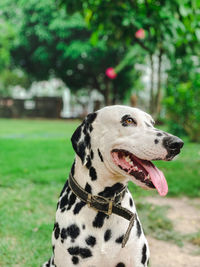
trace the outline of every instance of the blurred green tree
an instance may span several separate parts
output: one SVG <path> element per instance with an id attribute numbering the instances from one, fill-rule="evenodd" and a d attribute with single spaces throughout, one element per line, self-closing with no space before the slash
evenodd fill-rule
<path id="1" fill-rule="evenodd" d="M 29 84 L 29 80 L 26 74 L 19 69 L 12 65 L 12 51 L 13 46 L 17 39 L 17 35 L 20 23 L 20 20 L 17 18 L 20 17 L 20 9 L 16 7 L 17 1 L 8 0 L 4 0 L 0 2 L 0 96 L 10 96 L 10 86 L 20 85 L 26 88 Z"/>
<path id="2" fill-rule="evenodd" d="M 64 5 L 68 13 L 81 12 L 88 26 L 93 32 L 93 38 L 97 43 L 105 34 L 107 38 L 107 43 L 114 47 L 120 43 L 129 46 L 136 46 L 136 44 L 144 51 L 145 51 L 150 63 L 151 69 L 150 96 L 150 101 L 149 105 L 151 114 L 152 112 L 158 117 L 160 113 L 162 96 L 166 93 L 161 91 L 164 87 L 161 76 L 163 67 L 163 62 L 171 68 L 173 64 L 173 59 L 176 55 L 177 51 L 181 51 L 179 48 L 184 45 L 191 56 L 193 52 L 188 47 L 193 43 L 198 42 L 200 38 L 199 21 L 199 12 L 200 2 L 197 0 L 183 0 L 168 1 L 159 0 L 155 1 L 151 0 L 132 1 L 130 0 L 118 1 L 108 0 L 104 1 L 94 0 L 60 0 L 60 3 Z M 154 77 L 157 76 L 156 83 Z"/>
<path id="3" fill-rule="evenodd" d="M 12 42 L 14 38 L 14 33 L 12 28 L 11 25 L 2 19 L 0 17 L 0 72 L 5 68 L 9 66 L 10 62 L 10 51 Z"/>
<path id="4" fill-rule="evenodd" d="M 112 49 L 106 45 L 106 38 L 103 38 L 94 46 L 91 36 L 91 31 L 86 27 L 86 23 L 78 12 L 72 16 L 66 15 L 64 8 L 59 8 L 54 1 L 48 0 L 31 0 L 27 1 L 23 0 L 13 0 L 18 11 L 12 20 L 12 14 L 13 10 L 10 11 L 4 7 L 4 14 L 11 22 L 16 23 L 16 17 L 20 22 L 17 28 L 17 36 L 12 47 L 12 59 L 13 65 L 19 66 L 35 79 L 41 80 L 46 79 L 50 76 L 60 77 L 65 82 L 69 88 L 75 92 L 80 89 L 90 90 L 95 88 L 104 95 L 106 105 L 123 99 L 127 91 L 131 90 L 135 82 L 137 82 L 140 75 L 138 71 L 134 71 L 134 64 L 136 60 L 128 63 L 119 74 L 115 80 L 111 82 L 109 78 L 105 76 L 105 72 L 108 67 L 119 65 L 127 51 L 127 46 L 119 44 Z M 11 0 L 5 0 L 7 3 Z"/>

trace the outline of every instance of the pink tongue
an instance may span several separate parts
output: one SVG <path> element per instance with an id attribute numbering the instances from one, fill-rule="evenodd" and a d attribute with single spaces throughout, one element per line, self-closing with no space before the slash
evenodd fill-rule
<path id="1" fill-rule="evenodd" d="M 156 188 L 158 192 L 161 196 L 165 196 L 168 192 L 168 186 L 165 178 L 163 172 L 158 169 L 158 168 L 153 165 L 149 164 L 147 165 L 143 163 L 143 167 L 146 169 L 150 176 L 152 182 Z"/>
<path id="2" fill-rule="evenodd" d="M 168 186 L 165 178 L 163 173 L 156 167 L 150 162 L 146 162 L 137 158 L 136 160 L 139 164 L 143 166 L 143 167 L 148 173 L 151 179 L 151 180 L 158 192 L 161 196 L 165 196 L 168 192 Z M 130 169 L 131 172 L 130 165 L 124 158 L 119 159 L 118 157 L 118 153 L 113 153 L 113 157 L 116 164 L 120 165 L 124 168 Z"/>

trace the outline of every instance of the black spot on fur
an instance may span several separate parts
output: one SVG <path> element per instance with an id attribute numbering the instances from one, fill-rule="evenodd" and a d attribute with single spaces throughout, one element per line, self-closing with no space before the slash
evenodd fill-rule
<path id="1" fill-rule="evenodd" d="M 76 224 L 73 224 L 69 226 L 70 227 L 64 228 L 62 229 L 61 234 L 61 238 L 62 240 L 67 239 L 68 236 L 71 237 L 72 240 L 76 239 L 80 233 L 80 229 L 79 228 Z"/>
<path id="2" fill-rule="evenodd" d="M 79 157 L 81 158 L 82 162 L 83 163 L 85 159 L 85 151 L 86 147 L 84 142 L 83 141 L 78 144 L 77 151 L 76 151 Z"/>
<path id="3" fill-rule="evenodd" d="M 92 124 L 95 119 L 97 115 L 97 113 L 95 112 L 93 113 L 91 113 L 87 115 L 86 119 L 87 123 Z"/>
<path id="4" fill-rule="evenodd" d="M 86 204 L 85 202 L 81 201 L 82 202 L 78 202 L 75 206 L 73 211 L 74 215 L 78 214 L 80 211 Z"/>
<path id="5" fill-rule="evenodd" d="M 68 250 L 69 254 L 72 255 L 79 255 L 80 249 L 77 245 L 76 247 L 69 247 Z"/>
<path id="6" fill-rule="evenodd" d="M 76 199 L 76 195 L 72 192 L 69 199 L 67 210 L 70 210 L 73 204 L 75 203 Z"/>
<path id="7" fill-rule="evenodd" d="M 86 205 L 86 203 L 82 201 L 81 201 L 77 203 L 74 208 L 73 212 L 75 215 L 79 213 L 82 208 Z M 87 183 L 86 182 L 85 190 L 86 192 L 91 193 L 91 186 Z"/>
<path id="8" fill-rule="evenodd" d="M 83 132 L 85 136 L 87 133 L 87 129 L 88 127 L 86 123 L 85 125 L 85 119 L 84 121 L 84 125 Z"/>
<path id="9" fill-rule="evenodd" d="M 102 212 L 98 212 L 96 216 L 95 217 L 94 221 L 93 222 L 93 226 L 97 228 L 101 228 L 103 226 L 105 218 L 108 217 L 106 218 L 110 217 Z"/>
<path id="10" fill-rule="evenodd" d="M 60 228 L 58 223 L 56 222 L 54 225 L 54 235 L 55 239 L 58 239 L 60 234 Z"/>
<path id="11" fill-rule="evenodd" d="M 141 231 L 142 232 L 140 224 L 138 219 L 136 219 L 137 233 L 138 239 L 141 235 Z"/>
<path id="12" fill-rule="evenodd" d="M 104 191 L 100 192 L 99 195 L 105 197 L 113 197 L 115 194 L 116 193 L 120 192 L 124 186 L 122 185 L 124 184 L 118 183 L 114 184 L 113 186 L 109 187 L 105 187 Z"/>
<path id="13" fill-rule="evenodd" d="M 56 267 L 54 260 L 53 258 L 52 261 L 52 267 Z"/>
<path id="14" fill-rule="evenodd" d="M 144 264 L 145 264 L 147 258 L 146 254 L 147 250 L 146 244 L 145 243 L 142 249 L 142 256 L 141 263 Z"/>
<path id="15" fill-rule="evenodd" d="M 92 254 L 90 250 L 86 248 L 80 248 L 80 256 L 83 258 L 87 258 L 92 256 Z"/>
<path id="16" fill-rule="evenodd" d="M 131 197 L 129 200 L 129 202 L 131 207 L 133 207 L 133 201 Z"/>
<path id="17" fill-rule="evenodd" d="M 70 255 L 79 255 L 83 258 L 87 258 L 92 256 L 92 255 L 91 251 L 87 248 L 83 248 L 76 246 L 77 247 L 72 247 L 68 248 L 68 251 Z"/>
<path id="18" fill-rule="evenodd" d="M 82 227 L 83 231 L 85 228 L 85 224 L 83 224 Z"/>
<path id="19" fill-rule="evenodd" d="M 90 156 L 92 160 L 94 157 L 94 153 L 92 149 L 90 152 Z"/>
<path id="20" fill-rule="evenodd" d="M 88 154 L 86 161 L 87 161 L 86 166 L 89 170 L 91 166 L 92 165 L 90 156 Z"/>
<path id="21" fill-rule="evenodd" d="M 75 265 L 79 263 L 79 258 L 75 256 L 73 256 L 72 259 L 73 264 Z"/>
<path id="22" fill-rule="evenodd" d="M 93 126 L 91 124 L 89 127 L 89 131 L 92 132 L 93 128 Z"/>
<path id="23" fill-rule="evenodd" d="M 125 264 L 121 262 L 117 264 L 116 267 L 125 267 Z"/>
<path id="24" fill-rule="evenodd" d="M 158 138 L 157 140 L 156 138 L 154 141 L 155 144 L 158 144 L 159 142 Z"/>
<path id="25" fill-rule="evenodd" d="M 60 202 L 60 209 L 63 209 L 68 203 L 68 194 L 65 194 L 62 198 Z"/>
<path id="26" fill-rule="evenodd" d="M 157 133 L 157 136 L 162 136 L 164 134 L 161 133 Z"/>
<path id="27" fill-rule="evenodd" d="M 67 229 L 66 228 L 62 228 L 61 233 L 61 239 L 63 240 L 67 238 Z"/>
<path id="28" fill-rule="evenodd" d="M 79 126 L 78 127 L 73 134 L 71 139 L 72 143 L 73 146 L 75 151 L 76 151 L 77 145 L 78 142 L 81 136 L 82 126 L 82 124 Z"/>
<path id="29" fill-rule="evenodd" d="M 96 238 L 93 236 L 89 236 L 85 241 L 88 246 L 94 247 L 94 246 L 96 243 Z"/>
<path id="30" fill-rule="evenodd" d="M 68 196 L 71 190 L 69 186 L 68 187 L 66 191 L 66 194 L 61 198 L 60 205 L 60 209 L 62 209 L 68 205 Z"/>
<path id="31" fill-rule="evenodd" d="M 67 228 L 67 235 L 69 235 L 72 239 L 76 239 L 79 234 L 80 234 L 80 230 L 78 226 L 75 224 L 73 224 Z"/>
<path id="32" fill-rule="evenodd" d="M 83 120 L 84 129 L 83 131 L 85 135 L 89 130 L 91 132 L 93 129 L 92 124 L 95 119 L 97 115 L 97 113 L 93 112 L 95 113 L 92 113 L 88 114 L 84 121 Z"/>
<path id="33" fill-rule="evenodd" d="M 81 124 L 75 131 L 71 138 L 72 145 L 75 151 L 81 159 L 83 163 L 84 162 L 85 156 L 85 145 L 83 141 L 81 142 L 79 142 L 81 136 L 82 126 Z"/>
<path id="34" fill-rule="evenodd" d="M 119 244 L 121 244 L 123 240 L 124 236 L 125 235 L 122 235 L 116 239 L 115 242 Z"/>
<path id="35" fill-rule="evenodd" d="M 72 176 L 74 176 L 75 170 L 75 160 L 72 165 L 71 172 Z"/>
<path id="36" fill-rule="evenodd" d="M 91 146 L 90 139 L 90 135 L 87 133 L 85 136 L 84 140 L 85 142 L 86 147 L 90 148 Z"/>
<path id="37" fill-rule="evenodd" d="M 61 210 L 62 213 L 66 211 L 66 209 L 64 208 L 62 209 Z"/>
<path id="38" fill-rule="evenodd" d="M 86 182 L 85 191 L 89 192 L 87 193 L 92 193 L 92 191 L 91 186 L 87 183 Z"/>
<path id="39" fill-rule="evenodd" d="M 93 122 L 97 115 L 97 113 L 90 113 L 92 114 L 88 114 L 88 115 L 81 125 L 77 128 L 72 136 L 71 140 L 72 144 L 73 147 L 78 156 L 81 158 L 82 162 L 83 163 L 84 163 L 86 154 L 86 147 L 89 148 L 91 148 L 90 136 L 88 132 L 89 130 L 92 131 L 91 124 Z M 81 133 L 84 134 L 85 135 L 84 140 L 85 141 L 80 141 L 81 137 Z M 90 162 L 87 162 L 87 166 L 89 169 L 90 165 Z M 82 132 L 83 129 L 83 133 Z"/>
<path id="40" fill-rule="evenodd" d="M 68 186 L 68 179 L 65 183 L 65 184 L 60 194 L 60 198 L 62 196 Z"/>
<path id="41" fill-rule="evenodd" d="M 52 259 L 49 259 L 49 260 L 46 264 L 46 267 L 50 267 L 50 261 Z"/>
<path id="42" fill-rule="evenodd" d="M 91 178 L 92 181 L 95 181 L 97 179 L 97 175 L 96 171 L 94 167 L 91 167 L 89 170 L 89 174 Z"/>
<path id="43" fill-rule="evenodd" d="M 106 242 L 110 240 L 112 233 L 111 235 L 111 230 L 109 229 L 107 229 L 104 235 L 104 239 Z"/>
<path id="44" fill-rule="evenodd" d="M 103 157 L 99 149 L 98 150 L 98 154 L 100 158 L 101 161 L 104 162 Z"/>

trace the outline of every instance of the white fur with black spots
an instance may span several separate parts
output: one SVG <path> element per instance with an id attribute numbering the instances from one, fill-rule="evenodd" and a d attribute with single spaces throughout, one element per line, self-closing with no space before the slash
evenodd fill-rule
<path id="1" fill-rule="evenodd" d="M 75 161 L 71 170 L 72 175 L 83 189 L 94 195 L 100 195 L 108 198 L 112 197 L 124 187 L 130 181 L 146 189 L 156 189 L 163 196 L 167 194 L 167 184 L 164 175 L 151 162 L 151 160 L 170 160 L 179 153 L 183 143 L 181 139 L 158 129 L 154 128 L 154 122 L 150 115 L 138 109 L 125 106 L 109 106 L 87 116 L 81 125 L 77 128 L 72 137 L 72 144 L 76 154 Z M 97 267 L 103 266 L 112 267 L 142 267 L 147 266 L 150 255 L 148 244 L 143 232 L 138 216 L 137 216 L 128 241 L 124 248 L 121 247 L 122 240 L 130 222 L 114 214 L 108 215 L 96 211 L 88 206 L 77 197 L 71 190 L 66 182 L 59 199 L 56 215 L 56 220 L 52 236 L 53 255 L 49 261 L 42 266 L 49 267 L 64 267 L 68 266 Z M 137 214 L 134 202 L 131 193 L 127 190 L 121 202 L 121 206 L 124 207 Z"/>

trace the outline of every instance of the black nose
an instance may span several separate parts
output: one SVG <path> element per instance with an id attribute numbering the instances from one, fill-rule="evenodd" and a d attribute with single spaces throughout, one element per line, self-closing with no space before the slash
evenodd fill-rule
<path id="1" fill-rule="evenodd" d="M 170 137 L 165 137 L 163 140 L 163 145 L 166 149 L 168 153 L 167 158 L 171 158 L 180 153 L 180 149 L 183 147 L 184 143 L 181 139 L 175 136 L 168 136 Z"/>

